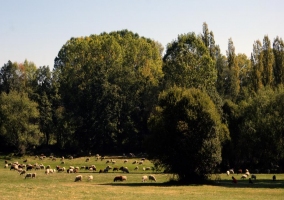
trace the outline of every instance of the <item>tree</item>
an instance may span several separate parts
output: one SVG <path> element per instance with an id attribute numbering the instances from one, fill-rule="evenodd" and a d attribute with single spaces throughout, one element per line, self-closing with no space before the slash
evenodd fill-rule
<path id="1" fill-rule="evenodd" d="M 208 48 L 204 44 L 201 38 L 196 36 L 195 33 L 189 33 L 187 34 L 179 35 L 178 38 L 167 46 L 166 54 L 165 54 L 163 59 L 164 63 L 163 67 L 165 86 L 165 88 L 169 88 L 175 85 L 181 87 L 191 88 L 191 87 L 207 89 L 209 90 L 215 87 L 217 77 L 217 73 L 215 68 L 215 64 L 211 57 Z"/>
<path id="2" fill-rule="evenodd" d="M 227 79 L 228 90 L 226 92 L 228 98 L 233 100 L 237 100 L 236 99 L 239 93 L 240 89 L 239 71 L 239 67 L 237 64 L 236 59 L 235 48 L 232 39 L 230 38 L 228 42 L 227 58 L 229 73 Z"/>
<path id="3" fill-rule="evenodd" d="M 228 139 L 228 132 L 227 128 L 221 121 L 220 116 L 214 104 L 207 94 L 198 89 L 185 89 L 174 87 L 160 94 L 158 106 L 152 114 L 148 122 L 151 133 L 151 135 L 148 139 L 147 144 L 149 157 L 154 163 L 156 167 L 178 175 L 179 181 L 186 182 L 199 182 L 207 179 L 210 173 L 212 173 L 216 167 L 221 161 L 221 143 Z"/>
<path id="4" fill-rule="evenodd" d="M 275 76 L 274 82 L 275 80 L 275 85 L 284 84 L 284 43 L 282 39 L 277 36 L 274 41 L 273 44 L 273 50 L 275 61 L 273 69 L 274 73 L 274 78 Z"/>
<path id="5" fill-rule="evenodd" d="M 256 92 L 262 88 L 263 86 L 262 79 L 263 69 L 264 71 L 263 65 L 263 61 L 262 46 L 261 42 L 258 40 L 254 42 L 253 47 L 253 51 L 251 55 L 252 69 L 252 74 L 251 79 L 254 90 Z"/>
<path id="6" fill-rule="evenodd" d="M 70 143 L 74 141 L 78 144 L 77 148 L 84 151 L 98 151 L 102 152 L 118 150 L 123 151 L 137 149 L 141 150 L 143 138 L 147 131 L 146 123 L 150 112 L 154 104 L 157 100 L 160 80 L 163 77 L 162 68 L 161 46 L 155 41 L 142 37 L 127 30 L 117 31 L 118 32 L 104 33 L 83 38 L 72 38 L 61 48 L 55 61 L 55 71 L 58 76 L 59 93 L 61 94 L 64 117 L 60 118 L 68 121 L 74 129 Z"/>
<path id="7" fill-rule="evenodd" d="M 271 43 L 267 35 L 265 37 L 264 35 L 263 44 L 262 52 L 263 56 L 263 68 L 262 81 L 264 86 L 272 86 L 273 82 L 273 72 L 274 58 L 273 51 L 271 47 Z"/>
<path id="8" fill-rule="evenodd" d="M 37 104 L 29 99 L 27 93 L 19 93 L 15 91 L 10 91 L 9 94 L 3 93 L 1 94 L 0 99 L 1 104 L 0 109 L 1 122 L 0 123 L 0 133 L 4 139 L 5 137 L 6 145 L 10 146 L 17 150 L 19 153 L 24 154 L 28 148 L 39 145 L 42 139 L 42 135 L 37 124 L 39 115 L 37 108 Z"/>

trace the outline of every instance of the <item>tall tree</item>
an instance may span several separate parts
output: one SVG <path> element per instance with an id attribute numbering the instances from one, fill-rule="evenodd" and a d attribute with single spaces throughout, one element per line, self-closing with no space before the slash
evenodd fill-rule
<path id="1" fill-rule="evenodd" d="M 228 41 L 227 59 L 229 72 L 227 80 L 228 88 L 229 90 L 226 92 L 229 98 L 235 100 L 237 97 L 239 93 L 240 89 L 239 70 L 240 70 L 236 59 L 235 48 L 232 40 L 231 37 Z"/>
<path id="2" fill-rule="evenodd" d="M 274 71 L 274 80 L 276 85 L 283 84 L 284 84 L 284 43 L 282 39 L 277 36 L 274 41 L 273 43 L 273 47 L 274 59 L 275 59 L 273 71 Z"/>
<path id="3" fill-rule="evenodd" d="M 264 35 L 263 44 L 262 52 L 263 54 L 263 68 L 262 81 L 264 86 L 272 86 L 273 82 L 273 72 L 274 58 L 273 51 L 271 47 L 271 43 L 267 35 L 265 37 Z"/>
<path id="4" fill-rule="evenodd" d="M 251 79 L 254 89 L 256 92 L 262 88 L 263 87 L 262 76 L 264 68 L 263 67 L 263 61 L 262 46 L 261 42 L 258 40 L 254 42 L 253 47 L 253 51 L 251 55 L 252 69 L 252 74 Z"/>

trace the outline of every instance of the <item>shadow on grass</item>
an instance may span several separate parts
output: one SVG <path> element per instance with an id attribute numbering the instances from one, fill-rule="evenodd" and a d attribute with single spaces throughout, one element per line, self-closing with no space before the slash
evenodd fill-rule
<path id="1" fill-rule="evenodd" d="M 220 180 L 217 182 L 213 182 L 213 181 L 206 184 L 181 184 L 169 182 L 159 183 L 152 182 L 142 183 L 130 183 L 124 182 L 108 183 L 100 184 L 98 185 L 118 186 L 141 187 L 145 186 L 166 187 L 187 186 L 207 186 L 205 185 L 212 186 L 220 187 L 239 188 L 257 188 L 278 189 L 284 189 L 284 180 L 278 180 L 276 181 L 260 179 L 261 180 L 257 180 L 253 181 L 253 184 L 249 183 L 248 180 L 243 180 L 239 181 L 236 185 L 229 180 Z"/>

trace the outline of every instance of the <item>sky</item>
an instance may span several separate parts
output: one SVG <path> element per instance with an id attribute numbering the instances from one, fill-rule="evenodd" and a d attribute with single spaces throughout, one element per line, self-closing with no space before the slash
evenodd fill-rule
<path id="1" fill-rule="evenodd" d="M 249 58 L 252 51 L 253 43 L 257 40 L 262 41 L 266 34 L 272 42 L 278 36 L 284 38 L 284 0 L 0 0 L 0 68 L 9 61 L 21 63 L 26 59 L 29 61 L 34 62 L 37 67 L 46 66 L 53 68 L 54 60 L 63 45 L 72 37 L 83 37 L 104 32 L 111 32 L 126 29 L 140 35 L 160 42 L 166 50 L 166 45 L 176 39 L 178 35 L 193 32 L 197 34 L 202 33 L 202 26 L 205 21 L 208 24 L 209 30 L 213 32 L 215 37 L 215 42 L 220 46 L 222 54 L 226 55 L 229 38 L 232 38 L 235 48 L 235 53 L 245 53 Z"/>

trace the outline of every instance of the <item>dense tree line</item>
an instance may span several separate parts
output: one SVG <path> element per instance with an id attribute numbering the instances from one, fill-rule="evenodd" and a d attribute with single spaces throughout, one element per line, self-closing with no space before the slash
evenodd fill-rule
<path id="1" fill-rule="evenodd" d="M 22 154 L 48 149 L 77 154 L 101 153 L 99 154 L 137 152 L 147 152 L 157 167 L 178 174 L 179 179 L 187 182 L 191 180 L 205 180 L 215 169 L 242 168 L 252 168 L 281 170 L 284 166 L 284 101 L 284 44 L 282 38 L 277 36 L 272 43 L 268 36 L 264 36 L 263 41 L 257 40 L 253 43 L 250 59 L 244 54 L 236 54 L 232 38 L 228 39 L 228 48 L 225 55 L 221 54 L 220 47 L 215 43 L 214 34 L 204 22 L 201 34 L 190 33 L 178 35 L 176 39 L 169 43 L 164 51 L 160 43 L 127 30 L 70 39 L 63 45 L 54 61 L 54 66 L 52 70 L 47 66 L 36 67 L 33 62 L 26 61 L 19 63 L 9 61 L 2 66 L 0 72 L 0 151 L 12 151 Z"/>

